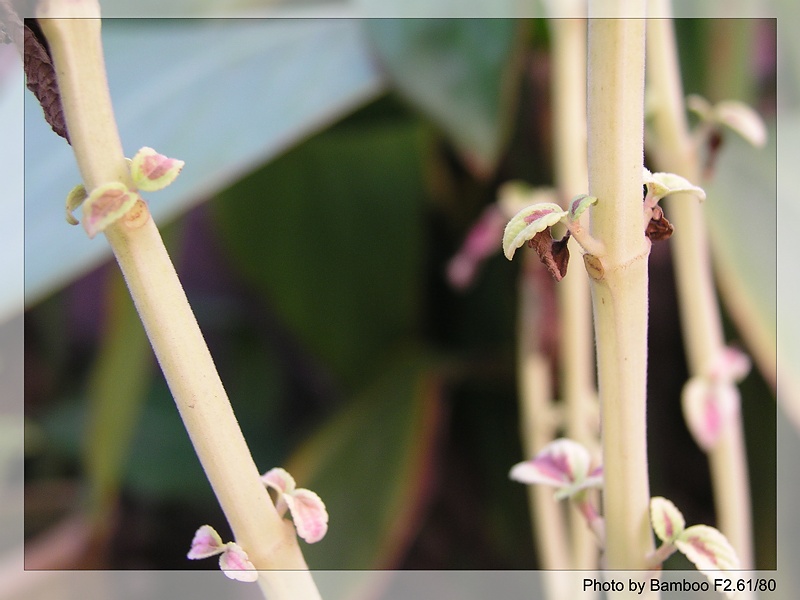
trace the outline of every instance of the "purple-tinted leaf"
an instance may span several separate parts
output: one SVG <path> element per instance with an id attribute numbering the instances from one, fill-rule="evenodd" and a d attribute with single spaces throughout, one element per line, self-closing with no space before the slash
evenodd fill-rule
<path id="1" fill-rule="evenodd" d="M 503 248 L 506 258 L 511 260 L 516 250 L 529 240 L 533 239 L 536 234 L 557 223 L 568 213 L 555 203 L 540 203 L 525 208 L 518 212 L 507 224 L 503 236 Z"/>
<path id="2" fill-rule="evenodd" d="M 191 544 L 191 548 L 186 557 L 193 560 L 206 558 L 223 552 L 225 547 L 218 533 L 209 525 L 202 525 L 196 532 Z"/>
<path id="3" fill-rule="evenodd" d="M 219 560 L 220 568 L 227 577 L 234 580 L 245 582 L 255 582 L 258 578 L 258 572 L 255 567 L 249 560 L 248 556 L 242 548 L 233 542 L 229 542 Z"/>
<path id="4" fill-rule="evenodd" d="M 665 498 L 661 497 L 652 497 L 650 503 L 650 509 L 651 523 L 655 532 L 659 539 L 666 543 L 670 543 L 685 530 L 685 521 L 683 515 L 672 502 Z"/>
<path id="5" fill-rule="evenodd" d="M 447 268 L 447 277 L 450 284 L 456 289 L 462 290 L 470 286 L 481 264 L 499 250 L 498 242 L 502 237 L 506 219 L 499 205 L 495 203 L 486 207 L 476 223 L 472 227 L 458 252 L 449 262 Z"/>
<path id="6" fill-rule="evenodd" d="M 721 570 L 736 570 L 740 568 L 740 563 L 735 551 L 723 534 L 713 527 L 702 525 L 696 525 L 686 529 L 674 542 L 675 546 L 702 572 L 711 580 Z"/>
<path id="7" fill-rule="evenodd" d="M 169 158 L 148 147 L 143 147 L 136 154 L 130 163 L 131 175 L 136 186 L 142 191 L 157 191 L 171 184 L 177 177 L 185 164 L 182 160 Z"/>
<path id="8" fill-rule="evenodd" d="M 591 456 L 586 448 L 577 442 L 564 438 L 560 438 L 545 446 L 533 459 L 519 463 L 512 468 L 509 475 L 511 479 L 528 484 L 542 484 L 557 487 L 556 497 L 560 499 L 570 496 L 581 490 L 602 485 L 602 469 L 596 468 L 590 471 Z"/>
<path id="9" fill-rule="evenodd" d="M 569 209 L 569 220 L 573 222 L 578 220 L 586 209 L 590 206 L 596 203 L 598 199 L 596 197 L 585 194 L 580 194 L 571 201 Z"/>
<path id="10" fill-rule="evenodd" d="M 726 381 L 717 381 L 704 377 L 693 377 L 685 384 L 682 395 L 682 406 L 685 420 L 689 429 L 698 445 L 707 452 L 714 447 L 727 427 L 732 423 L 739 410 L 740 402 L 740 397 L 738 389 L 733 383 Z"/>
<path id="11" fill-rule="evenodd" d="M 325 536 L 328 526 L 328 514 L 324 503 L 316 493 L 306 489 L 298 489 L 293 493 L 285 496 L 285 500 L 289 508 L 298 535 L 308 543 L 314 543 L 320 540 Z"/>
<path id="12" fill-rule="evenodd" d="M 263 474 L 261 477 L 262 482 L 267 486 L 271 487 L 280 493 L 290 493 L 294 491 L 296 486 L 295 481 L 291 475 L 284 469 L 279 467 L 276 467 Z"/>
<path id="13" fill-rule="evenodd" d="M 725 347 L 718 355 L 712 364 L 709 370 L 709 376 L 715 379 L 736 382 L 741 381 L 749 372 L 751 368 L 751 364 L 747 355 L 736 347 Z"/>
<path id="14" fill-rule="evenodd" d="M 94 189 L 83 203 L 82 214 L 83 212 L 82 223 L 89 237 L 92 238 L 127 213 L 134 205 L 139 198 L 138 194 L 128 189 L 124 184 L 117 182 L 111 182 L 100 186 Z"/>

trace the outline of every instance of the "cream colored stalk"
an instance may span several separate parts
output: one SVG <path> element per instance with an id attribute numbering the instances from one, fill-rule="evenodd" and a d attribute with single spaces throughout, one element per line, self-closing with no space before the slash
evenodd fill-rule
<path id="1" fill-rule="evenodd" d="M 521 415 L 521 434 L 526 458 L 531 458 L 556 437 L 558 418 L 553 400 L 553 391 L 550 360 L 538 347 L 534 332 L 540 329 L 542 320 L 541 291 L 537 289 L 535 279 L 529 275 L 530 269 L 540 267 L 533 262 L 539 262 L 534 252 L 526 253 L 519 282 L 519 317 L 517 337 L 518 351 L 518 379 Z M 544 570 L 564 570 L 571 564 L 565 515 L 562 504 L 554 498 L 552 489 L 539 485 L 527 486 L 530 511 L 536 550 L 540 568 Z M 547 597 L 557 599 L 569 593 L 569 581 L 547 578 L 544 582 L 548 589 Z"/>
<path id="2" fill-rule="evenodd" d="M 701 375 L 725 346 L 719 306 L 715 294 L 703 207 L 691 198 L 669 197 L 669 217 L 675 228 L 672 244 L 683 334 L 690 376 Z M 658 145 L 652 149 L 659 169 L 680 175 L 695 183 L 701 181 L 701 169 L 697 150 L 688 129 L 672 19 L 653 19 L 648 22 L 648 81 L 651 88 L 653 125 Z M 710 468 L 719 530 L 726 536 L 738 554 L 742 568 L 753 569 L 751 510 L 746 456 L 742 422 L 739 417 L 709 453 Z M 654 2 L 661 15 L 669 15 L 669 2 Z"/>
<path id="3" fill-rule="evenodd" d="M 274 571 L 261 573 L 258 582 L 269 599 L 317 599 L 319 595 L 299 547 L 292 524 L 278 515 L 259 476 L 209 352 L 154 222 L 146 213 L 144 218 L 133 221 L 122 218 L 106 230 L 107 238 L 118 261 L 147 333 L 198 456 L 238 542 L 257 569 L 301 571 L 297 573 Z M 56 70 L 68 131 L 85 187 L 89 191 L 106 182 L 121 182 L 133 189 L 115 122 L 106 78 L 100 33 L 99 6 L 95 0 L 71 1 L 52 0 L 40 3 L 40 24 L 49 44 Z"/>
<path id="4" fill-rule="evenodd" d="M 586 153 L 586 19 L 553 19 L 550 24 L 552 44 L 552 96 L 555 180 L 560 200 L 565 209 L 569 200 L 588 189 Z M 560 334 L 559 340 L 560 396 L 565 407 L 565 436 L 591 449 L 597 447 L 596 396 L 589 283 L 583 270 L 574 265 L 556 286 L 558 299 Z M 597 569 L 598 551 L 597 543 L 579 511 L 570 503 L 570 523 L 572 543 L 571 569 Z M 571 255 L 577 258 L 581 251 L 577 242 L 569 240 Z M 588 210 L 582 218 L 587 228 Z"/>
<path id="5" fill-rule="evenodd" d="M 588 27 L 588 88 L 587 104 L 589 193 L 599 199 L 592 211 L 591 234 L 606 246 L 602 256 L 584 255 L 590 275 L 596 338 L 604 473 L 603 503 L 606 532 L 605 566 L 610 569 L 646 569 L 646 557 L 654 548 L 649 519 L 649 490 L 646 435 L 646 380 L 649 242 L 643 232 L 643 111 L 645 36 L 645 20 L 630 19 L 590 19 Z"/>

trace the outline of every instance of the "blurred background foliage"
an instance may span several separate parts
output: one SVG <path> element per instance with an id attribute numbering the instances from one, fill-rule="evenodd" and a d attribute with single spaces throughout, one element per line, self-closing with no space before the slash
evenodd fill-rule
<path id="1" fill-rule="evenodd" d="M 327 538 L 303 550 L 312 569 L 536 569 L 524 489 L 507 478 L 508 469 L 522 458 L 515 393 L 514 338 L 517 265 L 495 256 L 468 291 L 454 291 L 445 280 L 445 265 L 502 182 L 522 178 L 535 185 L 551 185 L 548 32 L 543 20 L 444 20 L 355 21 L 351 33 L 367 60 L 363 79 L 371 91 L 330 108 L 325 119 L 279 111 L 267 116 L 295 128 L 266 157 L 261 145 L 231 166 L 215 167 L 215 152 L 225 156 L 266 135 L 244 110 L 201 111 L 187 100 L 169 108 L 174 143 L 153 144 L 159 151 L 188 160 L 182 197 L 156 198 L 165 239 L 260 470 L 285 465 L 301 485 L 319 492 L 332 516 Z M 72 514 L 89 515 L 92 541 L 67 566 L 162 569 L 216 568 L 212 561 L 190 562 L 184 557 L 195 528 L 209 522 L 227 538 L 231 536 L 193 451 L 114 263 L 105 261 L 64 285 L 55 274 L 50 289 L 30 300 L 25 317 L 26 536 L 31 557 L 41 537 Z M 686 378 L 668 243 L 656 244 L 651 259 L 651 329 L 649 405 L 652 492 L 672 498 L 691 523 L 715 523 L 706 460 L 687 433 L 680 411 L 680 389 Z M 677 20 L 687 88 L 716 100 L 732 95 L 755 105 L 769 122 L 775 119 L 774 23 L 769 21 L 722 22 Z M 755 516 L 758 568 L 775 568 L 775 424 L 774 373 L 753 371 L 742 387 Z M 109 21 L 103 31 L 109 48 L 140 39 L 170 39 L 184 65 L 208 58 L 182 51 L 173 32 L 202 32 L 209 22 Z M 119 51 L 107 57 L 113 96 L 123 121 L 147 88 L 147 78 Z M 260 69 L 286 73 L 280 107 L 298 110 L 314 86 L 296 52 L 280 63 L 260 62 Z M 234 80 L 240 101 L 258 111 L 273 111 L 270 98 L 247 89 L 248 71 Z M 61 195 L 27 195 L 26 205 L 44 205 L 61 219 L 60 199 L 75 182 L 54 181 Z M 219 89 L 208 85 L 199 101 L 211 107 L 216 94 L 230 93 L 230 66 L 221 61 Z M 757 251 L 774 265 L 774 221 L 765 220 Z M 752 316 L 774 331 L 774 297 L 762 286 L 766 315 Z M 183 143 L 205 159 L 200 170 L 176 148 Z M 213 40 L 255 53 L 220 29 Z M 723 36 L 738 36 L 727 54 L 712 44 Z M 47 236 L 83 237 L 62 223 Z M 329 65 L 321 77 L 344 81 L 348 75 Z M 746 346 L 733 321 L 728 321 L 729 339 Z M 191 185 L 193 176 L 214 180 L 199 191 Z M 769 182 L 775 171 L 768 161 L 758 176 Z M 65 143 L 49 133 L 40 149 Z M 737 207 L 735 180 L 724 200 Z M 115 89 L 121 70 L 132 83 Z M 44 155 L 27 146 L 30 164 Z M 172 93 L 181 94 L 181 81 L 171 79 Z M 206 77 L 202 61 L 192 67 Z"/>

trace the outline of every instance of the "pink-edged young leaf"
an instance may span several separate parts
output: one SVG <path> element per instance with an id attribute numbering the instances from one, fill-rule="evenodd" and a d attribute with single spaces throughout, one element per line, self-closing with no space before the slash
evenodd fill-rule
<path id="1" fill-rule="evenodd" d="M 185 164 L 182 160 L 169 158 L 148 147 L 143 147 L 136 154 L 130 164 L 132 178 L 136 186 L 142 191 L 157 191 L 171 184 L 177 177 Z"/>
<path id="2" fill-rule="evenodd" d="M 715 528 L 704 525 L 695 525 L 686 529 L 674 542 L 675 547 L 691 561 L 697 569 L 711 579 L 721 570 L 736 570 L 740 568 L 740 564 L 737 554 L 724 535 Z"/>
<path id="3" fill-rule="evenodd" d="M 530 240 L 538 233 L 559 222 L 567 214 L 558 204 L 545 202 L 532 205 L 521 210 L 509 221 L 505 228 L 502 243 L 503 250 L 507 259 L 511 260 L 517 249 Z"/>
<path id="4" fill-rule="evenodd" d="M 471 285 L 482 263 L 499 250 L 497 241 L 501 239 L 506 221 L 506 217 L 498 204 L 494 203 L 486 207 L 478 219 L 471 228 L 461 247 L 449 262 L 447 266 L 447 279 L 452 287 L 462 291 Z"/>
<path id="5" fill-rule="evenodd" d="M 650 509 L 651 523 L 654 530 L 659 539 L 666 543 L 670 543 L 685 530 L 685 521 L 683 515 L 672 502 L 662 496 L 652 497 L 650 503 Z"/>
<path id="6" fill-rule="evenodd" d="M 596 197 L 585 194 L 580 194 L 574 198 L 570 203 L 568 214 L 570 222 L 574 222 L 578 220 L 586 209 L 598 201 Z"/>
<path id="7" fill-rule="evenodd" d="M 255 582 L 258 578 L 258 572 L 250 561 L 245 551 L 237 544 L 233 542 L 229 542 L 226 546 L 224 551 L 220 557 L 219 562 L 220 568 L 227 577 L 234 580 L 245 582 Z"/>
<path id="8" fill-rule="evenodd" d="M 138 194 L 128 189 L 123 183 L 113 182 L 99 186 L 92 191 L 82 204 L 83 225 L 89 237 L 91 238 L 119 219 L 132 208 L 139 198 Z"/>
<path id="9" fill-rule="evenodd" d="M 690 379 L 684 386 L 682 394 L 682 407 L 685 420 L 688 428 L 696 442 L 705 451 L 709 451 L 715 446 L 724 432 L 735 420 L 740 408 L 740 397 L 738 389 L 732 382 L 725 380 L 716 380 L 701 376 L 697 376 Z"/>
<path id="10" fill-rule="evenodd" d="M 88 196 L 86 192 L 85 188 L 82 184 L 78 184 L 68 194 L 66 201 L 66 220 L 71 225 L 76 225 L 80 223 L 73 215 L 74 211 L 85 201 Z"/>
<path id="11" fill-rule="evenodd" d="M 309 543 L 314 543 L 322 539 L 327 532 L 328 520 L 328 514 L 324 503 L 316 493 L 303 488 L 297 488 L 294 478 L 283 468 L 275 467 L 261 476 L 262 483 L 278 492 L 276 507 L 280 515 L 284 515 L 287 508 L 291 514 L 295 527 L 299 536 Z"/>
<path id="12" fill-rule="evenodd" d="M 725 380 L 732 382 L 738 382 L 744 379 L 751 369 L 751 363 L 749 357 L 739 349 L 734 347 L 729 346 L 722 349 L 713 362 L 709 370 L 709 375 L 712 379 Z"/>
<path id="13" fill-rule="evenodd" d="M 328 514 L 324 503 L 317 494 L 309 490 L 301 488 L 285 496 L 285 500 L 291 514 L 298 535 L 308 543 L 314 543 L 319 541 L 325 536 L 328 526 Z"/>
<path id="14" fill-rule="evenodd" d="M 561 499 L 571 496 L 581 490 L 591 487 L 598 487 L 602 485 L 602 469 L 598 467 L 590 471 L 591 459 L 589 451 L 582 445 L 572 440 L 564 438 L 559 438 L 545 446 L 533 459 L 516 464 L 511 470 L 509 475 L 511 479 L 528 484 L 542 484 L 557 487 L 556 498 Z"/>
<path id="15" fill-rule="evenodd" d="M 219 535 L 211 525 L 202 525 L 196 532 L 192 541 L 190 550 L 186 557 L 193 560 L 208 558 L 224 551 L 225 547 Z"/>
<path id="16" fill-rule="evenodd" d="M 295 479 L 284 469 L 279 467 L 275 467 L 262 475 L 261 480 L 265 485 L 274 489 L 280 493 L 290 493 L 294 491 L 296 487 Z"/>

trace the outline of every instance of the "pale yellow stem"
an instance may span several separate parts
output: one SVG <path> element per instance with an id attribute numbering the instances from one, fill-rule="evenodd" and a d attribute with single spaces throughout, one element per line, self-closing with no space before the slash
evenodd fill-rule
<path id="1" fill-rule="evenodd" d="M 719 306 L 715 292 L 704 211 L 701 205 L 690 196 L 673 195 L 667 198 L 668 215 L 676 230 L 671 239 L 683 335 L 690 376 L 703 375 L 725 344 Z M 688 131 L 673 24 L 670 19 L 654 19 L 648 23 L 648 79 L 653 102 L 653 126 L 657 144 L 653 150 L 659 169 L 681 175 L 697 185 L 701 180 L 701 170 L 697 149 Z M 754 569 L 749 481 L 742 422 L 739 418 L 709 453 L 710 468 L 717 516 L 717 526 L 736 550 L 743 568 Z M 661 14 L 668 14 L 669 2 L 661 4 Z"/>
<path id="2" fill-rule="evenodd" d="M 590 19 L 588 29 L 588 153 L 589 193 L 599 199 L 592 213 L 591 234 L 606 245 L 604 256 L 586 258 L 592 278 L 592 295 L 596 336 L 604 473 L 603 501 L 606 530 L 606 567 L 612 569 L 645 569 L 647 555 L 654 549 L 649 519 L 649 487 L 646 437 L 647 297 L 649 242 L 644 235 L 642 219 L 643 109 L 645 37 L 645 22 L 641 19 Z"/>
<path id="3" fill-rule="evenodd" d="M 237 540 L 257 569 L 304 571 L 300 573 L 263 572 L 258 583 L 270 599 L 319 598 L 319 594 L 307 568 L 291 524 L 278 515 L 259 476 L 209 352 L 154 222 L 147 217 L 136 222 L 123 218 L 106 230 L 107 238 L 115 254 L 154 350 L 199 458 Z M 72 145 L 87 191 L 109 181 L 120 181 L 133 188 L 113 115 L 103 59 L 99 18 L 48 19 L 49 15 L 75 11 L 76 17 L 99 16 L 97 1 L 49 1 L 40 6 L 40 24 L 49 44 L 57 74 L 63 108 Z"/>
<path id="4" fill-rule="evenodd" d="M 542 294 L 529 274 L 530 269 L 539 266 L 532 264 L 536 259 L 534 253 L 526 253 L 520 280 L 517 338 L 518 348 L 518 381 L 521 417 L 521 434 L 525 459 L 530 459 L 555 438 L 558 422 L 553 401 L 550 362 L 538 346 L 537 332 L 541 330 L 542 316 L 541 299 Z M 552 488 L 532 484 L 528 489 L 529 506 L 539 567 L 546 570 L 567 569 L 571 563 L 565 516 L 562 504 L 555 500 Z M 547 597 L 556 599 L 563 590 L 555 589 Z"/>
<path id="5" fill-rule="evenodd" d="M 588 179 L 586 153 L 586 19 L 555 19 L 550 24 L 552 36 L 552 108 L 553 112 L 555 180 L 561 202 L 564 207 L 575 195 L 588 191 Z M 598 446 L 596 391 L 594 379 L 594 361 L 589 282 L 584 269 L 580 265 L 580 246 L 570 239 L 571 265 L 565 277 L 556 287 L 558 297 L 560 334 L 559 341 L 560 395 L 565 407 L 565 428 L 567 436 L 592 450 Z M 571 507 L 569 512 L 572 541 L 572 569 L 596 569 L 598 565 L 598 548 L 597 543 L 580 512 Z M 588 210 L 582 219 L 584 228 L 588 225 Z"/>

